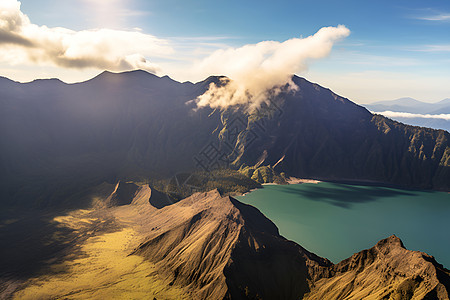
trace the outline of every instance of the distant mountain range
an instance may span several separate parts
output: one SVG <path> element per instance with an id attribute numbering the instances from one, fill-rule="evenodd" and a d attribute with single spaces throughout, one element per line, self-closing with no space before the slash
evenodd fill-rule
<path id="1" fill-rule="evenodd" d="M 375 102 L 364 106 L 373 112 L 377 112 L 395 120 L 408 124 L 417 126 L 428 127 L 438 129 L 442 129 L 450 131 L 450 98 L 445 99 L 434 103 L 421 102 L 412 98 L 401 98 L 396 100 Z"/>
<path id="2" fill-rule="evenodd" d="M 418 188 L 450 190 L 450 136 L 448 132 L 404 125 L 381 116 L 372 114 L 364 108 L 320 86 L 296 76 L 292 80 L 299 87 L 298 91 L 284 92 L 273 98 L 271 104 L 250 115 L 240 110 L 221 112 L 206 108 L 197 110 L 193 99 L 204 93 L 212 82 L 218 83 L 221 77 L 213 76 L 194 84 L 189 82 L 181 83 L 166 77 L 159 77 L 143 71 L 117 73 L 105 72 L 86 82 L 67 84 L 55 79 L 19 83 L 0 77 L 0 195 L 3 203 L 44 205 L 82 205 L 71 202 L 67 195 L 74 195 L 84 188 L 106 181 L 111 183 L 120 180 L 146 180 L 150 178 L 170 178 L 178 173 L 222 167 L 262 164 L 276 166 L 276 170 L 295 177 L 373 182 Z"/>
<path id="3" fill-rule="evenodd" d="M 450 114 L 450 98 L 444 99 L 438 102 L 431 103 L 419 101 L 415 99 L 411 98 L 400 98 L 400 99 L 385 101 L 380 101 L 365 105 L 369 110 L 378 112 L 385 111 L 404 112 L 418 114 Z"/>

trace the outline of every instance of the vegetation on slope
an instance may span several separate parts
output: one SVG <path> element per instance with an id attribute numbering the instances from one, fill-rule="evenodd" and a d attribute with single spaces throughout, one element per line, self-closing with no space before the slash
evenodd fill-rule
<path id="1" fill-rule="evenodd" d="M 176 202 L 189 196 L 196 192 L 207 192 L 216 189 L 224 196 L 231 196 L 244 194 L 254 189 L 263 187 L 260 184 L 270 183 L 283 184 L 287 184 L 285 174 L 276 172 L 271 166 L 247 166 L 243 165 L 239 170 L 229 169 L 217 169 L 209 172 L 199 171 L 192 173 L 180 173 L 170 179 L 158 180 L 147 180 L 142 183 L 147 183 L 154 189 L 165 194 L 170 197 L 171 201 Z"/>
<path id="2" fill-rule="evenodd" d="M 428 188 L 438 188 L 448 186 L 450 177 L 450 134 L 446 131 L 414 126 L 410 126 L 391 120 L 380 115 L 374 115 L 371 122 L 377 128 L 377 134 L 374 138 L 374 143 L 377 147 L 372 147 L 371 151 L 368 155 L 373 159 L 372 166 L 380 178 L 390 178 L 391 181 L 406 186 Z"/>
<path id="3" fill-rule="evenodd" d="M 257 167 L 255 166 L 248 166 L 242 165 L 238 171 L 248 177 L 257 182 L 262 184 L 266 183 L 287 184 L 287 180 L 285 176 L 286 176 L 284 172 L 280 173 L 276 172 L 270 165 Z"/>
<path id="4" fill-rule="evenodd" d="M 175 201 L 178 201 L 187 197 L 196 192 L 207 192 L 216 188 L 222 195 L 238 195 L 248 192 L 253 189 L 262 187 L 260 183 L 236 170 L 230 169 L 217 169 L 210 172 L 200 171 L 192 173 L 180 173 L 170 179 L 158 180 L 150 180 L 149 183 L 152 187 L 160 192 L 165 193 Z"/>

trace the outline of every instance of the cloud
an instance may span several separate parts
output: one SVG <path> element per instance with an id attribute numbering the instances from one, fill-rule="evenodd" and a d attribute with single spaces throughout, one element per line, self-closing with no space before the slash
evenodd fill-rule
<path id="1" fill-rule="evenodd" d="M 440 45 L 427 45 L 413 49 L 412 50 L 412 51 L 425 52 L 450 52 L 450 45 L 448 44 L 442 44 Z"/>
<path id="2" fill-rule="evenodd" d="M 199 108 L 208 106 L 212 108 L 226 109 L 233 106 L 243 106 L 249 111 L 256 109 L 263 103 L 269 104 L 270 97 L 279 94 L 283 87 L 292 90 L 297 88 L 291 79 L 292 74 L 306 70 L 310 60 L 326 57 L 330 52 L 335 42 L 349 35 L 350 31 L 343 24 L 336 27 L 323 27 L 314 35 L 304 38 L 293 38 L 283 42 L 265 41 L 255 44 L 251 44 L 238 48 L 221 49 L 216 51 L 201 62 L 196 68 L 198 73 L 225 75 L 233 80 L 226 80 L 219 84 L 211 83 L 207 92 L 195 99 Z"/>
<path id="3" fill-rule="evenodd" d="M 402 112 L 385 111 L 383 112 L 372 112 L 376 114 L 380 114 L 390 118 L 415 118 L 434 119 L 440 119 L 448 121 L 450 121 L 450 114 L 417 114 Z"/>
<path id="4" fill-rule="evenodd" d="M 45 64 L 50 63 L 65 68 L 89 68 L 106 69 L 114 71 L 121 71 L 133 69 L 143 69 L 154 73 L 158 71 L 159 67 L 148 60 L 146 56 L 164 56 L 173 52 L 167 41 L 153 36 L 136 31 L 129 31 L 106 29 L 99 29 L 76 31 L 58 27 L 52 28 L 33 24 L 27 16 L 20 11 L 20 2 L 16 0 L 1 0 L 0 5 L 0 60 L 7 58 L 9 63 L 16 64 L 22 63 Z"/>
<path id="5" fill-rule="evenodd" d="M 439 13 L 441 14 L 430 15 L 430 16 L 419 17 L 416 19 L 431 21 L 450 21 L 450 14 L 448 13 Z"/>

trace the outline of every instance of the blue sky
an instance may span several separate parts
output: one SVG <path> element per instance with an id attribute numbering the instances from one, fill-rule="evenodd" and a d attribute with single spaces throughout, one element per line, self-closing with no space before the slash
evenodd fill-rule
<path id="1" fill-rule="evenodd" d="M 433 102 L 450 97 L 450 1 L 212 1 L 76 0 L 57 1 L 53 0 L 21 0 L 21 10 L 34 24 L 51 28 L 61 27 L 77 31 L 105 28 L 124 31 L 135 31 L 151 36 L 172 50 L 144 51 L 145 58 L 158 65 L 158 74 L 167 74 L 175 79 L 197 81 L 206 75 L 187 70 L 218 49 L 235 48 L 268 40 L 282 42 L 289 39 L 314 35 L 321 27 L 345 25 L 352 33 L 335 44 L 329 56 L 309 62 L 307 68 L 296 73 L 301 76 L 330 88 L 339 94 L 359 103 L 407 97 Z M 22 81 L 45 77 L 58 77 L 69 82 L 86 79 L 100 72 L 99 66 L 81 68 L 42 61 L 35 63 L 20 61 L 10 63 L 4 59 L 0 64 L 0 75 Z"/>

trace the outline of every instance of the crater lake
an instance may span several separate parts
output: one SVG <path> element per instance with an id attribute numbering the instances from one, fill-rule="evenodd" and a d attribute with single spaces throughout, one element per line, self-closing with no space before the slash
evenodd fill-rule
<path id="1" fill-rule="evenodd" d="M 277 225 L 281 235 L 298 243 L 308 250 L 328 259 L 335 263 L 349 257 L 354 253 L 370 248 L 380 240 L 394 234 L 402 240 L 406 248 L 410 250 L 419 250 L 434 256 L 438 262 L 442 263 L 446 268 L 450 268 L 450 194 L 446 192 L 407 190 L 376 186 L 370 186 L 323 182 L 286 185 L 266 185 L 245 195 L 236 198 L 245 203 L 256 207 Z"/>

